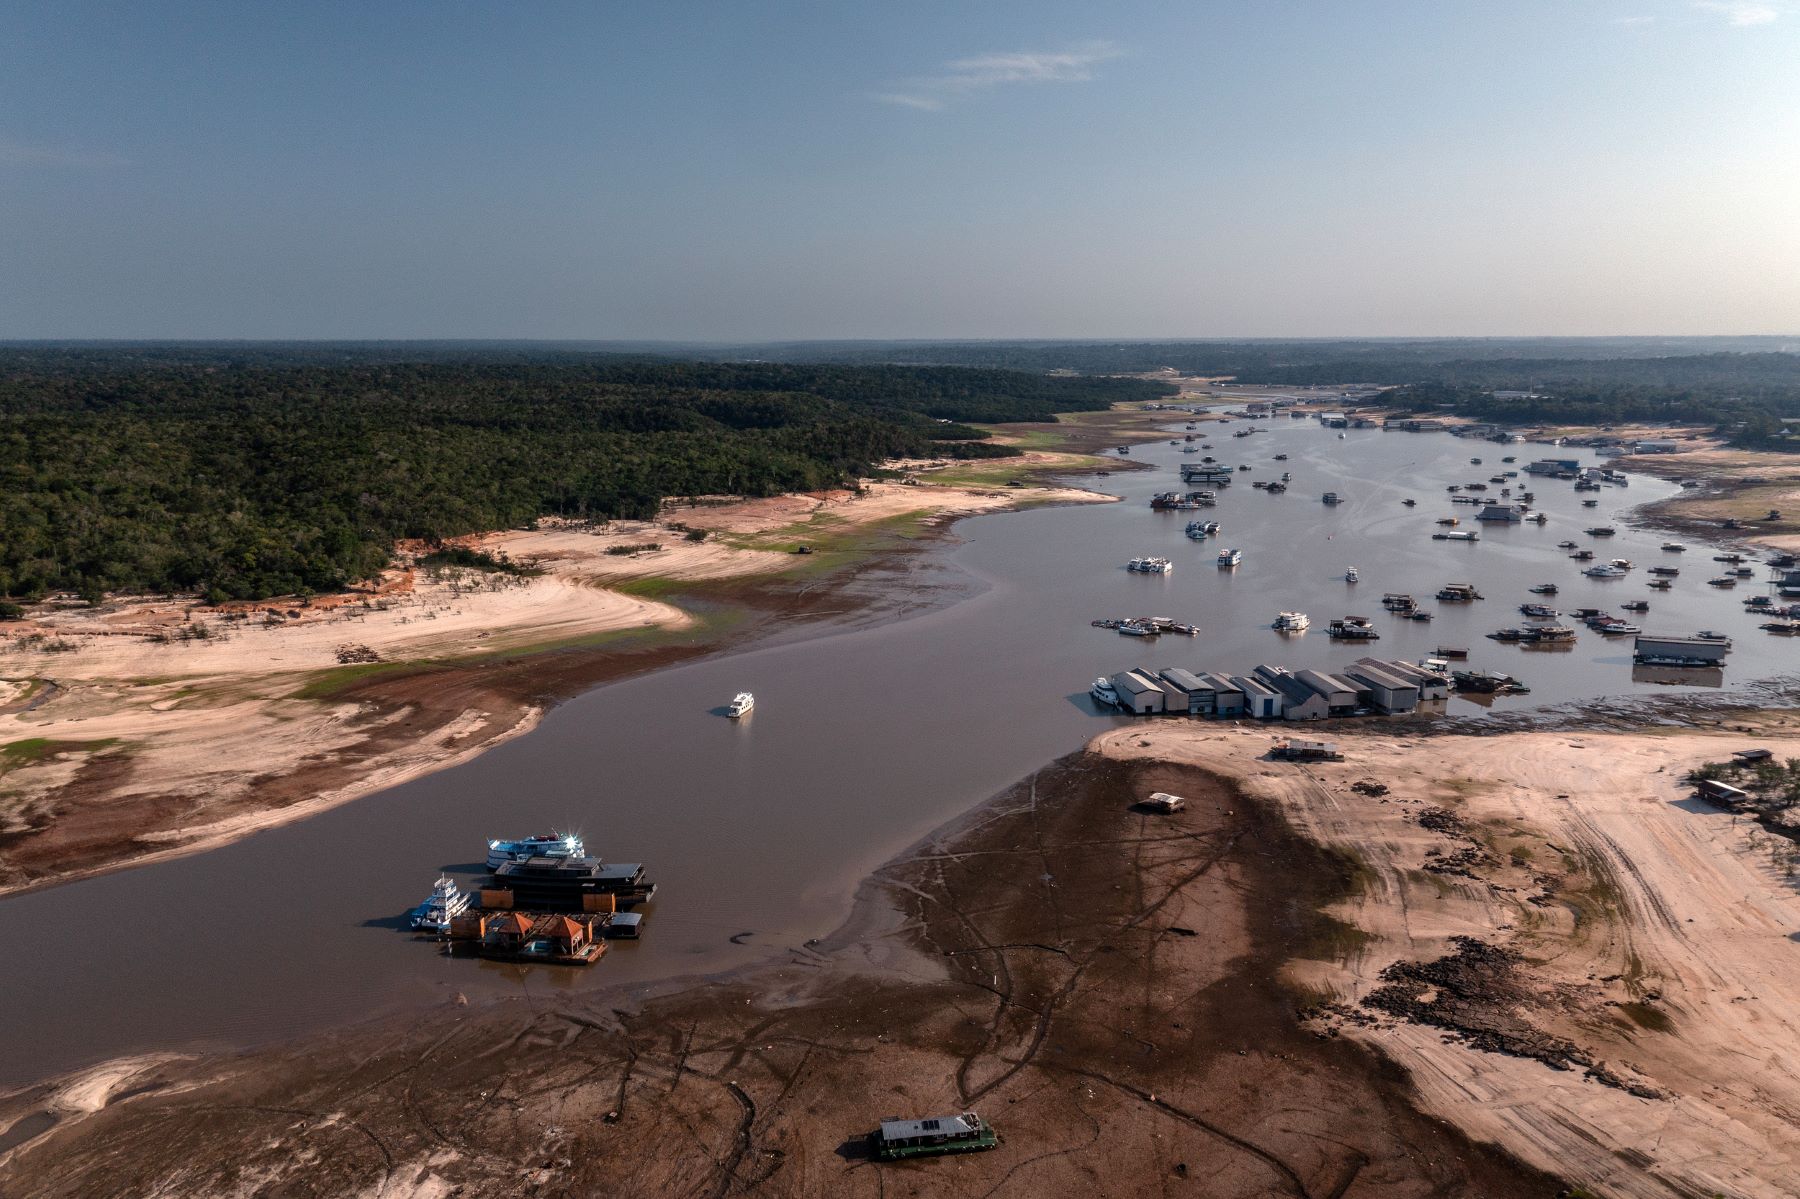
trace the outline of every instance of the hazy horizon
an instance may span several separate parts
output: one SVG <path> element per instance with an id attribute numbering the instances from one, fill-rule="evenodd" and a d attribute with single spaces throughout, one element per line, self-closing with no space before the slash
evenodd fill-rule
<path id="1" fill-rule="evenodd" d="M 603 11 L 571 3 L 510 10 L 326 3 L 295 10 L 77 3 L 12 13 L 0 76 L 0 340 L 512 341 L 742 345 L 811 342 L 1310 340 L 1796 335 L 1800 330 L 1800 1 L 1529 2 L 1488 10 L 1425 3 L 1093 6 L 1061 3 L 854 8 L 798 3 Z"/>

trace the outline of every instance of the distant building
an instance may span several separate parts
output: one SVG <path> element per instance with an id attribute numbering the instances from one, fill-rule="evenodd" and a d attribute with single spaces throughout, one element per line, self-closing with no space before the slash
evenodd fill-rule
<path id="1" fill-rule="evenodd" d="M 1547 458 L 1537 460 L 1524 466 L 1526 473 L 1542 475 L 1574 474 L 1580 470 L 1580 459 Z"/>
<path id="2" fill-rule="evenodd" d="M 1641 454 L 1667 454 L 1678 453 L 1682 448 L 1678 442 L 1670 440 L 1646 440 L 1637 442 L 1633 445 L 1633 452 Z"/>

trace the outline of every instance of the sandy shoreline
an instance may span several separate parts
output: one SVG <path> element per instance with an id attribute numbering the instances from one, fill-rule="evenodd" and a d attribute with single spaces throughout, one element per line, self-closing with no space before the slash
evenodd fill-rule
<path id="1" fill-rule="evenodd" d="M 444 1195 L 458 1185 L 498 1193 L 876 1194 L 896 1180 L 924 1195 L 981 1193 L 1014 1180 L 1053 1192 L 1140 1193 L 1099 1181 L 1210 1181 L 1192 1194 L 1548 1196 L 1576 1183 L 1606 1197 L 1791 1196 L 1800 1165 L 1790 1129 L 1799 1104 L 1800 893 L 1749 824 L 1690 800 L 1683 773 L 1750 744 L 1800 758 L 1800 717 L 1734 712 L 1731 732 L 1656 724 L 1638 732 L 1551 728 L 1489 736 L 1337 728 L 1347 762 L 1304 766 L 1267 761 L 1267 727 L 1169 721 L 1122 726 L 936 831 L 876 872 L 838 933 L 723 976 L 444 1010 L 237 1055 L 123 1060 L 0 1097 L 0 1122 L 33 1134 L 0 1160 L 0 1177 L 39 1194 L 259 1185 Z M 997 1153 L 881 1178 L 850 1137 L 884 1113 L 977 1107 L 1009 1138 Z M 1131 802 L 1152 789 L 1190 797 L 1179 817 L 1146 816 Z"/>
<path id="2" fill-rule="evenodd" d="M 0 1098 L 0 1122 L 29 1120 L 57 1095 L 115 1095 L 111 1103 L 64 1118 L 0 1158 L 0 1183 L 41 1195 L 203 1193 L 558 1194 L 961 1195 L 1009 1192 L 1523 1198 L 1554 1194 L 1554 1180 L 1413 1110 L 1407 1080 L 1357 1045 L 1304 1027 L 1291 989 L 1273 981 L 1283 962 L 1322 951 L 1320 905 L 1338 892 L 1343 873 L 1290 831 L 1276 811 L 1193 767 L 1076 755 L 1041 770 L 879 870 L 838 937 L 790 949 L 769 965 L 636 998 L 613 994 L 457 1008 L 246 1055 L 161 1063 L 120 1093 L 108 1069 Z M 870 1162 L 859 1136 L 884 1114 L 972 1108 L 999 1124 L 1005 1143 L 991 1154 L 893 1167 Z M 1194 801 L 1179 817 L 1144 816 L 1131 801 L 1152 789 L 1179 789 Z"/>
<path id="3" fill-rule="evenodd" d="M 1399 736 L 1360 730 L 1339 733 L 1347 762 L 1300 767 L 1265 761 L 1268 734 L 1161 724 L 1104 735 L 1095 749 L 1123 759 L 1205 764 L 1274 804 L 1311 840 L 1353 857 L 1364 877 L 1359 892 L 1330 910 L 1355 931 L 1341 960 L 1292 964 L 1288 976 L 1321 996 L 1317 1026 L 1373 1047 L 1408 1070 L 1428 1111 L 1539 1166 L 1611 1195 L 1791 1196 L 1800 1171 L 1792 1120 L 1800 1105 L 1794 1046 L 1800 1043 L 1800 894 L 1752 825 L 1693 801 L 1681 778 L 1693 766 L 1753 745 L 1800 757 L 1800 728 L 1789 714 L 1772 714 L 1755 737 L 1668 729 L 1638 733 L 1510 732 L 1503 736 Z M 1465 936 L 1518 957 L 1472 966 L 1455 939 Z M 1430 979 L 1396 1005 L 1396 978 Z M 1358 794 L 1351 784 L 1368 780 L 1389 788 L 1384 796 Z"/>
<path id="4" fill-rule="evenodd" d="M 114 599 L 94 610 L 74 602 L 43 604 L 25 621 L 0 625 L 0 895 L 141 862 L 201 851 L 450 766 L 533 728 L 547 706 L 590 684 L 728 644 L 726 631 L 698 620 L 678 603 L 680 592 L 714 592 L 747 611 L 780 603 L 779 594 L 844 574 L 895 544 L 966 515 L 1036 504 L 1104 500 L 1094 493 L 1050 485 L 993 488 L 933 479 L 957 463 L 918 463 L 918 485 L 870 480 L 859 490 L 741 501 L 725 497 L 673 504 L 658 522 L 615 522 L 602 528 L 565 524 L 461 539 L 461 543 L 533 568 L 531 577 L 421 566 L 406 556 L 383 579 L 347 595 L 210 608 L 192 601 Z M 1074 470 L 1093 459 L 1037 451 L 1007 462 L 1016 473 Z M 533 675 L 517 663 L 556 650 L 555 667 Z M 730 631 L 731 644 L 754 637 L 753 622 Z"/>

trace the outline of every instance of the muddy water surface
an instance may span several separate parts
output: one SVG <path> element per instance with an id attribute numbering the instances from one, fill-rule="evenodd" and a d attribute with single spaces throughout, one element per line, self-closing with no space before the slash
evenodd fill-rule
<path id="1" fill-rule="evenodd" d="M 1516 468 L 1545 450 L 1367 430 L 1340 437 L 1312 422 L 1277 420 L 1245 439 L 1209 428 L 1216 458 L 1250 464 L 1209 513 L 1151 513 L 1147 497 L 1176 485 L 1174 466 L 1199 459 L 1161 442 L 1131 454 L 1158 467 L 1100 481 L 1125 502 L 978 517 L 914 568 L 963 582 L 968 598 L 918 617 L 697 662 L 597 689 L 553 711 L 538 730 L 462 766 L 214 852 L 0 901 L 0 937 L 12 955 L 0 989 L 9 1034 L 0 1045 L 0 1082 L 16 1083 L 126 1051 L 255 1044 L 406 1006 L 496 994 L 533 995 L 723 969 L 828 933 L 845 914 L 856 883 L 901 847 L 1120 719 L 1094 708 L 1085 692 L 1094 675 L 1136 664 L 1245 671 L 1259 662 L 1330 668 L 1368 652 L 1417 660 L 1443 643 L 1473 647 L 1473 665 L 1511 671 L 1534 689 L 1528 698 L 1495 701 L 1500 710 L 1650 689 L 1632 676 L 1629 641 L 1582 632 L 1573 649 L 1536 653 L 1487 641 L 1482 634 L 1516 623 L 1530 583 L 1558 582 L 1557 609 L 1650 599 L 1650 631 L 1723 630 L 1739 640 L 1725 678 L 1735 684 L 1800 668 L 1800 646 L 1764 635 L 1739 605 L 1762 581 L 1721 593 L 1704 584 L 1718 569 L 1705 546 L 1663 555 L 1660 536 L 1626 527 L 1623 512 L 1675 489 L 1643 476 L 1589 498 L 1564 483 L 1520 477 L 1552 520 L 1546 525 L 1474 526 L 1472 506 L 1449 504 L 1445 487 Z M 552 828 L 578 828 L 595 854 L 645 864 L 663 889 L 647 910 L 646 937 L 586 971 L 505 968 L 445 959 L 399 930 L 440 868 L 474 882 L 486 839 Z M 1098 616 L 1166 615 L 1201 624 L 1201 636 L 1145 642 L 1088 626 Z M 1567 538 L 1637 564 L 1624 581 L 1586 580 L 1555 544 Z M 1332 616 L 1371 615 L 1383 639 L 1368 648 L 1335 646 L 1322 633 Z M 1438 615 L 1431 624 L 1400 621 L 1382 612 L 1380 596 L 1410 591 Z M 1482 531 L 1477 544 L 1432 542 L 1433 520 L 1449 514 Z M 1444 581 L 1472 581 L 1488 599 L 1462 608 L 1429 598 Z M 1314 631 L 1286 638 L 1266 627 L 1283 608 L 1310 612 Z M 1122 564 L 1139 553 L 1174 558 L 1170 576 L 1130 576 Z M 1667 560 L 1683 568 L 1673 592 L 1649 592 L 1644 567 Z M 1222 521 L 1220 540 L 1190 543 L 1182 527 L 1197 514 Z M 736 691 L 756 693 L 754 715 L 735 724 L 717 713 Z M 1269 497 L 1250 482 L 1293 473 L 1287 494 Z M 1220 544 L 1245 550 L 1235 572 L 1214 567 Z M 1599 541 L 1580 530 L 1613 522 L 1619 535 Z M 1453 715 L 1480 710 L 1453 699 Z"/>

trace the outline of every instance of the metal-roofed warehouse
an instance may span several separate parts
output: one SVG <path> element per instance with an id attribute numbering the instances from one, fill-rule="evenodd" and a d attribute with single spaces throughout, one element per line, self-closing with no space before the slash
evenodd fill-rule
<path id="1" fill-rule="evenodd" d="M 1339 676 L 1309 669 L 1297 671 L 1295 677 L 1327 699 L 1328 715 L 1341 716 L 1353 714 L 1358 704 L 1359 693 L 1362 689 L 1357 683 Z"/>
<path id="2" fill-rule="evenodd" d="M 1283 699 L 1283 718 L 1292 721 L 1324 719 L 1331 713 L 1327 697 L 1306 684 L 1293 674 L 1282 669 L 1260 664 L 1255 670 L 1255 676 L 1268 686 L 1280 693 Z"/>
<path id="3" fill-rule="evenodd" d="M 1119 705 L 1132 714 L 1155 714 L 1165 712 L 1165 693 L 1157 679 L 1144 670 L 1134 669 L 1114 674 L 1110 680 L 1117 694 Z"/>
<path id="4" fill-rule="evenodd" d="M 1242 691 L 1234 681 L 1222 675 L 1210 672 L 1202 672 L 1200 677 L 1214 689 L 1214 707 L 1211 714 L 1221 718 L 1235 718 L 1243 715 L 1245 711 L 1245 697 Z"/>
<path id="5" fill-rule="evenodd" d="M 1245 676 L 1232 676 L 1231 681 L 1242 691 L 1245 702 L 1245 714 L 1250 717 L 1260 719 L 1278 718 L 1283 714 L 1285 702 L 1281 693 L 1256 678 Z"/>
<path id="6" fill-rule="evenodd" d="M 1726 641 L 1690 637 L 1645 635 L 1636 637 L 1634 645 L 1634 660 L 1640 663 L 1656 664 L 1711 666 L 1721 666 L 1730 646 Z"/>
<path id="7" fill-rule="evenodd" d="M 1420 690 L 1416 683 L 1382 663 L 1374 662 L 1365 659 L 1348 667 L 1345 673 L 1352 679 L 1366 685 L 1376 706 L 1386 714 L 1402 714 L 1414 711 L 1419 704 Z"/>
<path id="8" fill-rule="evenodd" d="M 1170 667 L 1159 671 L 1158 680 L 1164 694 L 1164 711 L 1168 714 L 1184 714 L 1192 716 L 1210 714 L 1214 706 L 1215 687 L 1195 674 L 1179 667 Z"/>
<path id="9" fill-rule="evenodd" d="M 1451 684 L 1447 677 L 1403 660 L 1388 660 L 1371 657 L 1359 658 L 1357 664 L 1379 667 L 1411 681 L 1418 690 L 1420 703 L 1448 699 Z"/>

